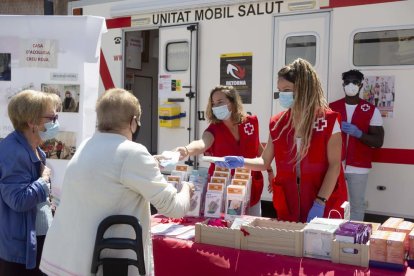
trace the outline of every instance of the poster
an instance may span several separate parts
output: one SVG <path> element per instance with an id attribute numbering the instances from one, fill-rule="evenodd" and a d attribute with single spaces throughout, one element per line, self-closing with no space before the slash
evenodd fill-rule
<path id="1" fill-rule="evenodd" d="M 252 104 L 252 53 L 248 52 L 243 53 L 236 53 L 222 54 L 220 57 L 220 85 L 232 86 L 238 91 L 244 104 Z"/>
<path id="2" fill-rule="evenodd" d="M 361 92 L 361 97 L 365 100 L 376 106 L 379 110 L 382 116 L 385 117 L 392 118 L 393 114 L 395 99 L 395 76 L 366 76 L 363 82 L 363 86 Z"/>
<path id="3" fill-rule="evenodd" d="M 29 89 L 58 94 L 66 108 L 57 113 L 60 126 L 60 131 L 54 139 L 46 141 L 41 147 L 45 150 L 47 157 L 46 165 L 52 170 L 53 196 L 59 195 L 67 163 L 72 157 L 80 143 L 86 138 L 92 136 L 95 131 L 96 121 L 95 107 L 98 96 L 99 82 L 99 64 L 101 37 L 106 30 L 105 19 L 101 17 L 85 16 L 18 16 L 0 15 L 0 25 L 10 27 L 0 29 L 0 140 L 10 134 L 14 129 L 9 119 L 7 110 L 8 104 L 13 96 L 23 90 Z"/>
<path id="4" fill-rule="evenodd" d="M 184 96 L 180 93 L 176 93 L 178 92 L 182 92 L 182 80 L 180 79 L 173 79 L 172 80 L 171 75 L 160 75 L 159 78 L 158 82 L 159 96 L 160 99 L 172 98 L 177 97 L 182 97 Z"/>

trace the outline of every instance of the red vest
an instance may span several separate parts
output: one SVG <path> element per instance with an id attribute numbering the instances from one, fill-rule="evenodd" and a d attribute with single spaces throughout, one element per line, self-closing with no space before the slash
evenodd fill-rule
<path id="1" fill-rule="evenodd" d="M 346 158 L 346 165 L 364 168 L 371 168 L 372 155 L 373 149 L 360 141 L 361 140 L 349 135 L 347 143 L 347 134 L 342 131 L 342 142 L 343 146 L 342 157 L 344 161 Z M 356 125 L 359 129 L 365 133 L 368 133 L 370 122 L 373 116 L 375 110 L 375 106 L 364 100 L 360 99 L 360 100 L 353 114 L 351 122 L 352 124 Z M 340 113 L 343 121 L 347 121 L 347 118 L 345 102 L 345 98 L 343 98 L 330 104 L 331 109 L 335 111 Z"/>
<path id="2" fill-rule="evenodd" d="M 277 211 L 278 219 L 287 221 L 306 222 L 307 216 L 315 200 L 323 181 L 329 165 L 327 157 L 327 146 L 330 139 L 335 121 L 340 116 L 336 112 L 328 111 L 325 117 L 319 117 L 315 122 L 309 149 L 308 153 L 300 163 L 300 183 L 297 185 L 296 165 L 294 159 L 296 152 L 296 144 L 292 127 L 288 127 L 281 132 L 284 126 L 287 125 L 290 114 L 290 111 L 280 113 L 271 118 L 270 125 L 270 134 L 273 140 L 274 154 L 277 171 L 275 179 L 273 181 L 273 202 L 274 206 Z M 347 200 L 347 188 L 342 167 L 334 190 L 326 203 L 324 217 L 328 217 L 330 210 L 334 209 L 340 212 L 343 218 L 343 210 L 340 206 Z M 334 218 L 340 217 L 336 212 L 332 212 L 329 217 Z M 273 129 L 278 121 L 280 121 L 277 127 Z"/>
<path id="3" fill-rule="evenodd" d="M 220 157 L 231 155 L 242 156 L 246 158 L 253 158 L 258 157 L 259 148 L 260 144 L 259 139 L 259 128 L 257 116 L 247 116 L 245 121 L 237 126 L 240 138 L 238 142 L 225 124 L 221 122 L 214 124 L 210 124 L 206 130 L 214 136 L 214 141 L 210 148 L 206 150 L 206 154 L 213 156 Z M 252 206 L 259 202 L 263 188 L 263 176 L 261 171 L 252 171 L 252 186 L 251 191 L 250 206 Z M 214 163 L 211 163 L 209 170 L 209 176 L 213 175 L 215 167 Z"/>

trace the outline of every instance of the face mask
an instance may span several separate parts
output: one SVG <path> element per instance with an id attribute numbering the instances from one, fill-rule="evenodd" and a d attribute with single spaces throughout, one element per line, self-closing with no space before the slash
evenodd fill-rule
<path id="1" fill-rule="evenodd" d="M 221 120 L 225 120 L 229 118 L 230 118 L 231 114 L 229 110 L 228 109 L 227 105 L 220 105 L 222 106 L 214 107 L 212 109 L 213 113 L 217 119 Z"/>
<path id="2" fill-rule="evenodd" d="M 140 126 L 137 126 L 137 128 L 135 132 L 133 133 L 132 134 L 132 141 L 134 142 L 138 142 L 136 141 L 137 139 L 139 134 Z"/>
<path id="3" fill-rule="evenodd" d="M 287 109 L 290 108 L 293 104 L 294 100 L 293 96 L 293 92 L 279 92 L 279 101 L 281 106 Z"/>
<path id="4" fill-rule="evenodd" d="M 54 124 L 53 121 L 51 121 L 49 122 L 44 124 L 44 126 L 46 130 L 44 131 L 39 131 L 39 135 L 42 141 L 50 140 L 51 139 L 56 137 L 59 131 L 59 122 L 56 120 Z"/>
<path id="5" fill-rule="evenodd" d="M 359 86 L 352 83 L 350 83 L 344 87 L 345 94 L 348 96 L 352 96 L 350 97 L 357 95 L 359 91 Z"/>

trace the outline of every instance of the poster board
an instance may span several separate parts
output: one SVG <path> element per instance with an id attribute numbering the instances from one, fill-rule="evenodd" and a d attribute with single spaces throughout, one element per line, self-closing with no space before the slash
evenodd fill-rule
<path id="1" fill-rule="evenodd" d="M 12 96 L 25 89 L 41 90 L 57 94 L 65 103 L 65 96 L 70 92 L 74 100 L 75 108 L 59 113 L 60 132 L 57 138 L 68 144 L 66 149 L 61 147 L 51 152 L 46 165 L 52 169 L 52 191 L 55 197 L 59 196 L 65 170 L 70 158 L 84 139 L 93 135 L 96 123 L 95 105 L 98 97 L 99 79 L 99 64 L 101 37 L 106 30 L 105 19 L 101 17 L 87 16 L 30 16 L 0 15 L 0 25 L 10 27 L 0 29 L 0 140 L 14 130 L 7 113 L 7 106 Z"/>

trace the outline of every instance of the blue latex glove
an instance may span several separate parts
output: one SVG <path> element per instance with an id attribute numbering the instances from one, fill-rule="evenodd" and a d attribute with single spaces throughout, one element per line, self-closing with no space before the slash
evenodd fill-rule
<path id="1" fill-rule="evenodd" d="M 318 217 L 323 217 L 325 206 L 315 201 L 313 205 L 308 214 L 307 221 L 308 222 L 310 222 L 313 218 Z"/>
<path id="2" fill-rule="evenodd" d="M 345 133 L 357 138 L 361 138 L 362 134 L 362 132 L 358 127 L 353 124 L 343 121 L 342 124 L 342 131 Z"/>
<path id="3" fill-rule="evenodd" d="M 216 161 L 215 164 L 216 166 L 232 169 L 245 166 L 244 165 L 244 157 L 240 156 L 225 156 L 224 159 L 224 161 Z"/>

